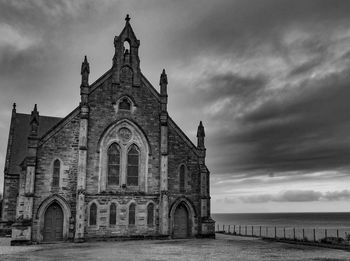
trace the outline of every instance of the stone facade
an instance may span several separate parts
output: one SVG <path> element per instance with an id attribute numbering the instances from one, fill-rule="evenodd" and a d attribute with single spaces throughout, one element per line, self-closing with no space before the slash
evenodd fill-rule
<path id="1" fill-rule="evenodd" d="M 17 179 L 5 178 L 5 201 L 17 200 L 16 219 L 12 231 L 13 243 L 71 240 L 82 241 L 90 238 L 129 237 L 214 237 L 214 222 L 210 216 L 209 172 L 205 165 L 204 129 L 201 122 L 198 128 L 196 147 L 167 114 L 167 76 L 164 69 L 160 78 L 160 94 L 141 73 L 138 52 L 140 42 L 134 34 L 127 15 L 125 26 L 120 35 L 114 38 L 115 51 L 112 68 L 91 85 L 88 81 L 90 69 L 86 56 L 81 68 L 82 82 L 80 88 L 81 100 L 79 106 L 66 117 L 57 121 L 55 125 L 41 133 L 41 117 L 35 106 L 29 120 L 30 126 L 26 144 L 27 151 L 21 166 L 22 171 Z M 3 209 L 3 219 L 15 209 L 8 207 Z M 125 41 L 131 47 L 125 50 Z"/>

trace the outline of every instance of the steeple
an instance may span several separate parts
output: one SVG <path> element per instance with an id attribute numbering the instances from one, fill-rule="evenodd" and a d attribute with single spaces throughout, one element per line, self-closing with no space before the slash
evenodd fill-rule
<path id="1" fill-rule="evenodd" d="M 31 131 L 30 136 L 37 136 L 38 134 L 39 118 L 39 113 L 37 109 L 37 104 L 35 104 L 34 107 L 33 111 L 31 113 L 30 121 Z"/>
<path id="2" fill-rule="evenodd" d="M 202 123 L 202 121 L 200 121 L 197 131 L 197 147 L 200 149 L 205 149 L 204 141 L 205 135 L 204 127 Z"/>
<path id="3" fill-rule="evenodd" d="M 113 64 L 112 68 L 113 76 L 113 84 L 120 86 L 130 86 L 139 87 L 140 85 L 141 74 L 140 69 L 140 62 L 138 52 L 140 42 L 137 38 L 130 24 L 130 17 L 128 14 L 125 19 L 126 23 L 124 28 L 119 36 L 115 36 L 114 40 L 115 52 L 113 59 Z"/>

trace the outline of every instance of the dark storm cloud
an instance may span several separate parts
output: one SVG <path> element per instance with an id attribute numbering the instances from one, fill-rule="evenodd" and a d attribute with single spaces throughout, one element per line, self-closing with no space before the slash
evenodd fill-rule
<path id="1" fill-rule="evenodd" d="M 29 111 L 34 103 L 38 103 L 42 114 L 64 116 L 79 103 L 80 62 L 83 56 L 87 53 L 91 68 L 91 83 L 110 68 L 113 51 L 113 38 L 124 26 L 124 15 L 129 12 L 132 18 L 131 22 L 137 36 L 141 41 L 140 52 L 142 70 L 156 88 L 159 81 L 159 73 L 164 66 L 167 70 L 169 79 L 169 113 L 191 138 L 195 138 L 197 122 L 202 119 L 206 128 L 207 161 L 212 173 L 231 175 L 246 171 L 246 177 L 266 175 L 270 173 L 295 171 L 293 175 L 300 176 L 309 171 L 346 168 L 350 150 L 350 142 L 347 134 L 350 126 L 350 118 L 346 116 L 348 105 L 350 73 L 348 44 L 338 46 L 340 39 L 347 39 L 350 26 L 350 1 L 326 0 L 295 0 L 233 1 L 229 0 L 209 1 L 55 1 L 34 0 L 30 1 L 1 1 L 0 6 L 0 74 L 1 86 L 0 109 L 8 111 L 0 120 L 9 119 L 12 101 L 18 102 L 20 111 Z M 7 137 L 1 137 L 4 145 Z"/>
<path id="2" fill-rule="evenodd" d="M 264 75 L 251 75 L 245 76 L 230 72 L 224 73 L 219 73 L 211 75 L 203 75 L 202 79 L 198 84 L 199 88 L 202 89 L 202 93 L 200 97 L 204 103 L 207 102 L 214 102 L 223 98 L 238 97 L 241 99 L 249 98 L 250 99 L 254 99 L 259 91 L 264 88 L 267 81 Z"/>
<path id="3" fill-rule="evenodd" d="M 294 1 L 284 0 L 265 0 L 263 1 L 216 1 L 211 4 L 201 5 L 201 8 L 196 10 L 196 16 L 190 11 L 198 7 L 198 2 L 194 1 L 188 2 L 188 9 L 184 11 L 184 16 L 189 19 L 182 19 L 176 22 L 181 29 L 176 35 L 169 35 L 167 42 L 174 42 L 177 44 L 173 48 L 169 50 L 170 54 L 176 54 L 177 59 L 192 59 L 194 54 L 199 53 L 214 52 L 219 55 L 229 56 L 232 52 L 247 56 L 253 49 L 267 43 L 271 45 L 275 53 L 283 53 L 287 50 L 281 41 L 284 35 L 288 30 L 295 29 L 304 30 L 313 34 L 318 33 L 318 37 L 325 37 L 334 30 L 334 26 L 346 26 L 349 22 L 350 2 L 346 1 L 318 0 L 303 1 L 301 0 Z M 308 44 L 317 49 L 323 47 L 315 40 L 310 40 L 304 44 Z M 186 40 L 186 46 L 179 44 L 184 40 Z"/>
<path id="4" fill-rule="evenodd" d="M 263 104 L 255 110 L 243 116 L 242 120 L 243 132 L 235 137 L 237 142 L 254 142 L 256 150 L 254 154 L 254 162 L 255 166 L 270 168 L 277 170 L 296 170 L 311 169 L 315 170 L 335 168 L 349 165 L 350 145 L 350 139 L 348 133 L 350 126 L 350 120 L 346 113 L 350 108 L 348 100 L 350 93 L 349 85 L 350 81 L 349 69 L 340 73 L 327 76 L 318 80 L 302 82 L 298 88 L 290 95 L 278 100 L 270 100 Z M 287 92 L 286 89 L 280 92 Z"/>

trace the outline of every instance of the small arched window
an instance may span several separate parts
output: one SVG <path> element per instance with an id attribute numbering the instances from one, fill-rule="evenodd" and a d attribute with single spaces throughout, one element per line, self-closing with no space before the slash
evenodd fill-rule
<path id="1" fill-rule="evenodd" d="M 59 186 L 60 174 L 60 169 L 61 167 L 60 160 L 56 159 L 54 162 L 53 167 L 53 176 L 52 185 L 53 187 L 57 187 Z"/>
<path id="2" fill-rule="evenodd" d="M 130 54 L 130 44 L 128 40 L 125 40 L 123 44 L 124 50 L 124 52 L 128 51 Z"/>
<path id="3" fill-rule="evenodd" d="M 154 205 L 155 204 L 151 203 L 149 205 L 148 203 L 147 210 L 147 225 L 149 226 L 153 226 L 154 218 Z"/>
<path id="4" fill-rule="evenodd" d="M 128 150 L 127 161 L 127 185 L 136 186 L 138 186 L 139 166 L 139 152 L 137 147 L 135 146 L 137 145 L 131 145 L 129 152 Z"/>
<path id="5" fill-rule="evenodd" d="M 135 225 L 135 205 L 133 202 L 129 207 L 129 225 Z"/>
<path id="6" fill-rule="evenodd" d="M 128 99 L 127 98 L 123 98 L 119 103 L 119 109 L 124 110 L 130 110 L 131 106 L 131 105 Z"/>
<path id="7" fill-rule="evenodd" d="M 179 188 L 181 193 L 185 192 L 185 166 L 183 165 L 180 166 L 179 175 Z"/>
<path id="8" fill-rule="evenodd" d="M 108 185 L 117 185 L 119 184 L 120 160 L 120 151 L 118 145 L 115 143 L 114 143 L 109 147 L 108 152 Z"/>
<path id="9" fill-rule="evenodd" d="M 89 218 L 89 224 L 92 225 L 96 225 L 97 215 L 97 205 L 94 203 L 92 203 L 90 207 Z"/>
<path id="10" fill-rule="evenodd" d="M 115 225 L 116 223 L 116 204 L 114 203 L 113 202 L 110 206 L 109 221 L 110 225 Z"/>

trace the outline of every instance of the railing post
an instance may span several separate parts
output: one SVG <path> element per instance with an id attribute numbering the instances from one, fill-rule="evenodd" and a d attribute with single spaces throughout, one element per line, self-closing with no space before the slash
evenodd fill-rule
<path id="1" fill-rule="evenodd" d="M 283 236 L 285 241 L 286 238 L 285 227 L 283 229 L 283 235 L 285 236 Z"/>
<path id="2" fill-rule="evenodd" d="M 241 225 L 239 225 L 239 235 L 241 235 Z"/>
<path id="3" fill-rule="evenodd" d="M 325 229 L 325 238 L 327 238 L 327 229 Z"/>
<path id="4" fill-rule="evenodd" d="M 223 225 L 223 231 L 225 234 L 225 225 Z"/>
<path id="5" fill-rule="evenodd" d="M 259 228 L 259 237 L 261 237 L 261 225 Z"/>
<path id="6" fill-rule="evenodd" d="M 275 240 L 277 237 L 277 232 L 276 225 L 274 229 L 275 235 Z"/>
<path id="7" fill-rule="evenodd" d="M 268 239 L 268 227 L 266 225 L 266 236 Z"/>
<path id="8" fill-rule="evenodd" d="M 252 238 L 254 235 L 254 228 L 252 224 Z"/>
<path id="9" fill-rule="evenodd" d="M 245 236 L 247 236 L 247 226 L 245 226 Z"/>
<path id="10" fill-rule="evenodd" d="M 228 233 L 230 234 L 231 233 L 230 230 L 230 225 L 228 225 Z"/>
<path id="11" fill-rule="evenodd" d="M 303 240 L 302 238 L 303 242 L 305 237 L 304 227 L 302 231 L 303 236 Z"/>
<path id="12" fill-rule="evenodd" d="M 339 240 L 339 230 L 337 228 L 337 240 Z"/>
<path id="13" fill-rule="evenodd" d="M 313 232 L 313 237 L 315 243 L 316 241 L 316 229 L 314 227 Z"/>
<path id="14" fill-rule="evenodd" d="M 235 233 L 235 224 L 233 229 L 234 235 Z"/>
<path id="15" fill-rule="evenodd" d="M 296 240 L 295 227 L 293 229 L 293 236 L 294 242 Z"/>

